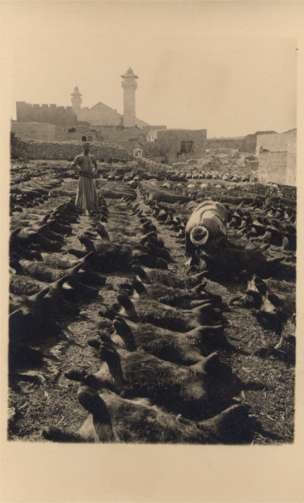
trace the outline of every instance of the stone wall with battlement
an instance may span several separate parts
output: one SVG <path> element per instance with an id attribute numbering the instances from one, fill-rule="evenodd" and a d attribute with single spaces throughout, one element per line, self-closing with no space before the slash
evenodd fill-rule
<path id="1" fill-rule="evenodd" d="M 32 104 L 24 102 L 16 102 L 16 117 L 18 122 L 34 122 L 54 124 L 63 125 L 70 125 L 77 124 L 77 117 L 75 113 L 71 107 L 58 106 L 54 104 Z"/>

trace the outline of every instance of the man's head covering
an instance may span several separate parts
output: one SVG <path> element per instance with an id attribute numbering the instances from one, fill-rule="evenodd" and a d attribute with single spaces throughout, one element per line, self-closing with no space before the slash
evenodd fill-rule
<path id="1" fill-rule="evenodd" d="M 213 216 L 206 216 L 203 221 L 204 225 L 208 230 L 210 238 L 213 242 L 214 239 L 218 240 L 222 237 L 226 237 L 227 233 L 227 230 L 225 225 L 220 218 L 219 218 L 215 215 Z"/>
<path id="2" fill-rule="evenodd" d="M 191 243 L 195 246 L 199 246 L 204 245 L 207 243 L 209 237 L 209 233 L 207 228 L 206 227 L 201 225 L 194 226 L 190 233 L 190 239 Z"/>

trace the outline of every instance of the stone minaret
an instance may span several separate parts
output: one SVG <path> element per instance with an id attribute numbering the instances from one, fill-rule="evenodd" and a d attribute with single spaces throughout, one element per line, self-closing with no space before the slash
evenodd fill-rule
<path id="1" fill-rule="evenodd" d="M 123 97 L 123 125 L 126 127 L 130 127 L 135 126 L 136 122 L 135 92 L 137 87 L 136 79 L 138 78 L 130 67 L 125 74 L 120 77 L 122 77 Z"/>
<path id="2" fill-rule="evenodd" d="M 75 86 L 75 87 L 72 94 L 71 92 L 71 100 L 73 111 L 76 113 L 77 117 L 79 113 L 81 108 L 82 100 L 82 96 L 77 86 Z"/>

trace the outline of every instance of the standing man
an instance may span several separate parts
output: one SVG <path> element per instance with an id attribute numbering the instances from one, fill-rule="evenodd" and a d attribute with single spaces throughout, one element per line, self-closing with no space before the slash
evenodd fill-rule
<path id="1" fill-rule="evenodd" d="M 71 167 L 78 168 L 79 177 L 78 188 L 75 203 L 76 207 L 87 215 L 92 214 L 98 209 L 98 197 L 94 177 L 96 176 L 97 168 L 97 163 L 94 157 L 90 153 L 90 146 L 88 142 L 84 140 L 83 147 L 83 153 L 75 157 L 72 163 Z"/>

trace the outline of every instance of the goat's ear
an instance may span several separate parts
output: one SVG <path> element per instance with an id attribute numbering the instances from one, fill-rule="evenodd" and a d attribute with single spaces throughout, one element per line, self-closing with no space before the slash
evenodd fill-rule
<path id="1" fill-rule="evenodd" d="M 25 304 L 28 306 L 34 305 L 33 304 L 33 303 L 40 300 L 46 296 L 49 292 L 50 291 L 50 287 L 46 287 L 39 292 L 38 293 L 24 299 Z"/>
<path id="2" fill-rule="evenodd" d="M 213 352 L 215 353 L 212 353 L 206 357 L 202 357 L 202 359 L 195 363 L 190 366 L 191 370 L 198 372 L 204 373 L 208 373 L 213 371 L 214 370 L 215 370 L 219 363 L 219 356 L 217 352 Z"/>
<path id="3" fill-rule="evenodd" d="M 11 239 L 18 235 L 18 234 L 22 229 L 22 227 L 18 227 L 18 228 L 11 232 L 10 235 L 10 239 Z"/>
<path id="4" fill-rule="evenodd" d="M 20 308 L 20 312 L 21 312 L 23 316 L 26 316 L 32 313 L 31 312 L 30 306 L 23 306 Z"/>
<path id="5" fill-rule="evenodd" d="M 210 373 L 214 372 L 217 370 L 220 363 L 219 354 L 216 352 L 214 352 L 212 353 L 206 357 L 204 366 L 205 372 Z"/>
<path id="6" fill-rule="evenodd" d="M 77 264 L 68 270 L 69 273 L 72 274 L 76 273 L 82 266 L 83 268 L 83 261 L 79 261 L 81 262 Z"/>
<path id="7" fill-rule="evenodd" d="M 149 283 L 151 282 L 148 276 L 145 271 L 139 263 L 134 263 L 132 266 L 132 270 L 140 279 L 146 281 L 144 282 Z"/>
<path id="8" fill-rule="evenodd" d="M 141 280 L 142 279 L 136 279 L 139 277 L 135 277 L 137 278 L 133 281 L 133 286 L 134 288 L 139 294 L 143 293 L 147 293 L 147 292 L 146 288 Z"/>
<path id="9" fill-rule="evenodd" d="M 122 294 L 117 296 L 117 301 L 118 299 L 119 304 L 130 309 L 133 308 L 134 308 L 133 302 L 131 300 L 128 295 Z"/>
<path id="10" fill-rule="evenodd" d="M 111 417 L 105 402 L 101 396 L 97 391 L 93 390 L 89 387 L 81 386 L 77 394 L 78 399 L 79 403 L 83 406 L 86 411 L 92 414 L 94 426 L 96 430 L 96 433 L 99 432 L 101 436 L 101 441 L 104 437 L 106 433 L 106 438 L 113 440 L 113 434 L 111 424 Z"/>
<path id="11" fill-rule="evenodd" d="M 89 252 L 84 256 L 82 260 L 84 264 L 88 261 L 88 259 L 94 255 L 94 251 L 91 251 Z"/>
<path id="12" fill-rule="evenodd" d="M 73 287 L 69 281 L 69 280 L 66 276 L 65 278 L 62 284 L 61 283 L 61 288 L 63 288 L 65 290 L 73 290 Z"/>
<path id="13" fill-rule="evenodd" d="M 88 339 L 87 342 L 88 345 L 95 348 L 96 349 L 100 349 L 101 345 L 100 339 L 98 337 L 95 337 Z"/>
<path id="14" fill-rule="evenodd" d="M 64 276 L 58 280 L 52 285 L 55 290 L 57 289 L 58 291 L 61 287 L 62 289 L 63 284 L 68 280 L 68 276 L 64 275 L 66 276 Z"/>
<path id="15" fill-rule="evenodd" d="M 120 335 L 120 328 L 124 331 L 128 333 L 131 333 L 131 329 L 127 322 L 123 318 L 119 317 L 115 317 L 113 321 L 113 327 L 116 332 Z"/>

